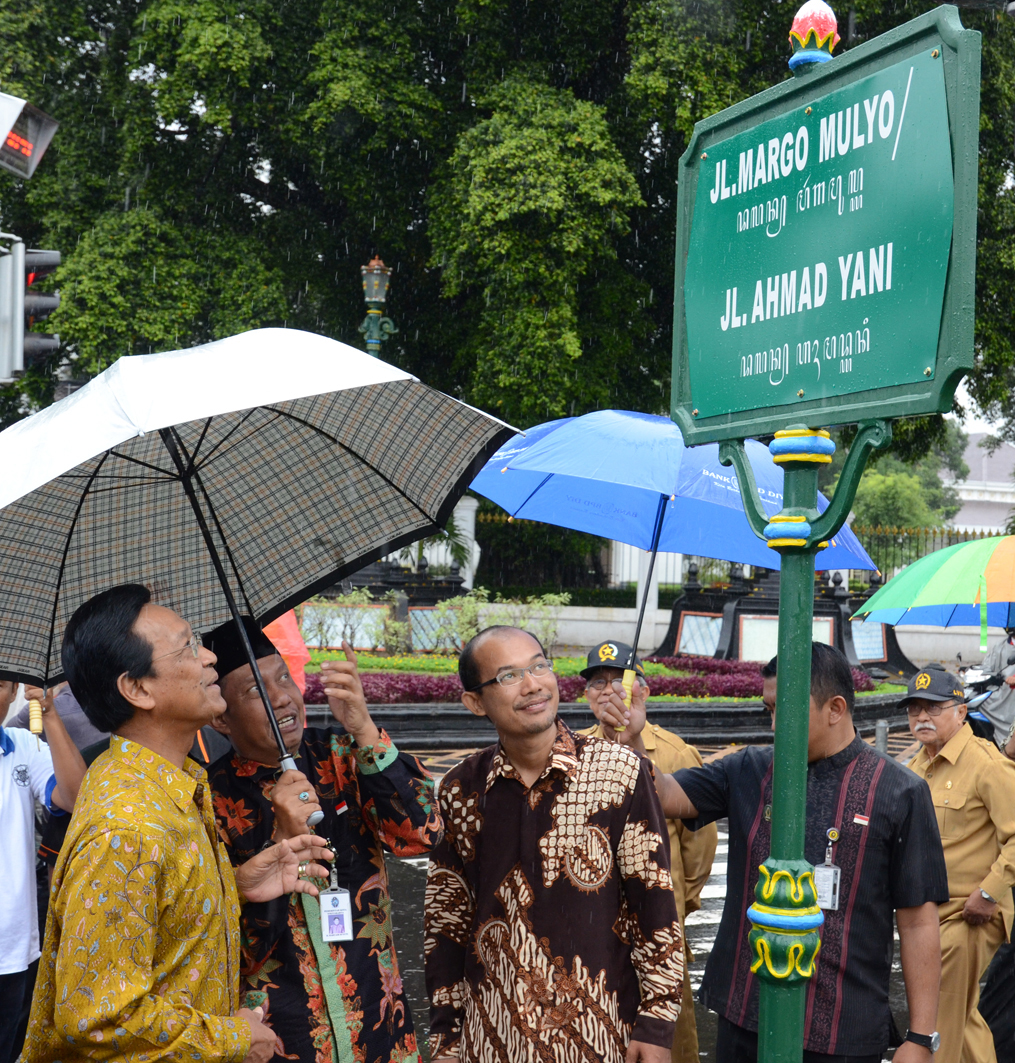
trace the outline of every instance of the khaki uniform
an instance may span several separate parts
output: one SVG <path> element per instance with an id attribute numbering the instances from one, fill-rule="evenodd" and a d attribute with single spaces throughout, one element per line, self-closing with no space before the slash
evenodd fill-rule
<path id="1" fill-rule="evenodd" d="M 950 900 L 940 906 L 942 953 L 941 991 L 937 1025 L 942 1042 L 934 1063 L 994 1063 L 996 1057 L 991 1032 L 977 1009 L 980 979 L 1001 942 L 1010 938 L 1013 920 L 1012 886 L 1015 882 L 1015 766 L 992 743 L 976 737 L 968 725 L 964 725 L 934 759 L 929 758 L 924 747 L 908 765 L 929 784 L 937 816 L 947 868 Z M 976 889 L 982 889 L 999 902 L 999 910 L 990 922 L 974 928 L 961 917 L 965 901 Z"/>
<path id="2" fill-rule="evenodd" d="M 717 844 L 717 827 L 710 824 L 695 832 L 686 828 L 682 820 L 668 821 L 671 859 L 671 871 L 677 908 L 682 930 L 686 915 L 701 908 L 700 893 L 710 874 Z M 648 757 L 656 768 L 666 774 L 682 769 L 702 766 L 702 759 L 697 750 L 683 741 L 679 736 L 656 725 L 647 724 L 642 735 Z M 684 935 L 686 959 L 682 1003 L 672 1050 L 672 1063 L 700 1063 L 691 984 L 687 967 L 693 959 Z M 595 727 L 580 732 L 602 738 L 602 727 L 598 723 Z"/>

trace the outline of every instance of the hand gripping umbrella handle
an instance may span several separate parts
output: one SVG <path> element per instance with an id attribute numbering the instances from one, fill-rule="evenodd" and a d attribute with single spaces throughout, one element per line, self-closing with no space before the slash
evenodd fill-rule
<path id="1" fill-rule="evenodd" d="M 624 672 L 622 683 L 624 691 L 624 703 L 626 708 L 630 709 L 632 701 L 633 687 L 636 676 L 636 672 L 632 668 L 627 668 Z"/>
<path id="2" fill-rule="evenodd" d="M 307 820 L 307 826 L 312 829 L 322 822 L 324 818 L 324 812 L 320 808 L 311 813 Z M 291 755 L 285 754 L 280 759 L 280 767 L 282 771 L 297 770 L 295 760 Z"/>

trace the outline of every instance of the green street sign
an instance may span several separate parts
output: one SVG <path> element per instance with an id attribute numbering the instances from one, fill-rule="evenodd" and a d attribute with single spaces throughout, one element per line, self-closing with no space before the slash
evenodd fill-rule
<path id="1" fill-rule="evenodd" d="M 980 35 L 962 28 L 955 7 L 943 7 L 698 124 L 680 168 L 672 413 L 689 444 L 765 434 L 802 422 L 824 425 L 948 410 L 956 384 L 972 365 Z"/>

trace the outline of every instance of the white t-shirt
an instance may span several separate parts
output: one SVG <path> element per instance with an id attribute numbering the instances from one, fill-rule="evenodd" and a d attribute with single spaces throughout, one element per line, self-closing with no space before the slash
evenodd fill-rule
<path id="1" fill-rule="evenodd" d="M 50 748 L 25 729 L 0 727 L 0 905 L 0 975 L 22 972 L 41 955 L 39 936 L 35 865 L 35 834 L 34 801 L 38 800 L 52 811 L 51 796 L 56 784 Z"/>

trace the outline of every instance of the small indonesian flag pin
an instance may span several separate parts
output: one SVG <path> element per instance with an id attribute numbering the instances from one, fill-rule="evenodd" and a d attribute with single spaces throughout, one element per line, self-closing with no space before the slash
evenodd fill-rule
<path id="1" fill-rule="evenodd" d="M 346 812 L 348 807 L 346 802 L 342 799 L 336 806 L 335 810 L 336 814 L 340 814 Z"/>
<path id="2" fill-rule="evenodd" d="M 858 825 L 866 828 L 869 824 L 869 816 L 868 816 L 858 814 L 854 816 L 853 822 Z"/>

